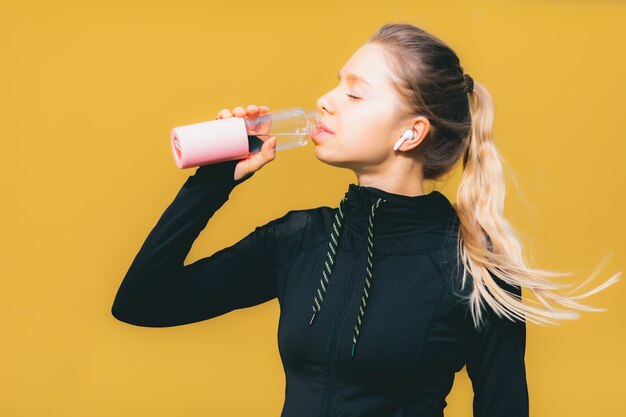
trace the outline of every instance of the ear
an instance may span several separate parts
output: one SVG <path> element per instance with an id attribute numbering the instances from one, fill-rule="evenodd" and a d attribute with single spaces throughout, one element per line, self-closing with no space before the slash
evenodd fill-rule
<path id="1" fill-rule="evenodd" d="M 408 119 L 401 126 L 413 126 L 413 138 L 404 140 L 404 141 L 398 150 L 408 151 L 418 146 L 428 134 L 430 130 L 430 123 L 428 119 L 424 116 L 419 115 Z M 403 134 L 406 129 L 405 127 L 402 131 Z"/>

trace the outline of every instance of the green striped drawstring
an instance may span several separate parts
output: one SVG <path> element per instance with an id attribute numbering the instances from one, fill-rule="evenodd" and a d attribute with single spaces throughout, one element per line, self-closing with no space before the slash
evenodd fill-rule
<path id="1" fill-rule="evenodd" d="M 313 313 L 309 325 L 311 325 L 316 315 L 321 309 L 321 305 L 329 283 L 329 277 L 332 271 L 333 266 L 340 235 L 342 229 L 344 214 L 342 206 L 348 198 L 345 195 L 335 213 L 335 220 L 332 226 L 329 242 L 329 249 L 320 281 L 320 285 L 314 298 Z M 373 265 L 373 242 L 374 238 L 373 229 L 373 222 L 376 210 L 381 202 L 387 201 L 380 197 L 376 203 L 371 206 L 371 212 L 368 219 L 368 253 L 365 283 L 357 320 L 354 328 L 353 343 L 351 356 L 354 356 L 357 341 L 364 316 L 371 285 Z"/>
<path id="2" fill-rule="evenodd" d="M 332 225 L 330 238 L 328 243 L 329 249 L 327 253 L 327 260 L 324 262 L 325 266 L 322 272 L 322 277 L 320 280 L 320 285 L 314 298 L 313 313 L 309 325 L 312 324 L 317 312 L 321 311 L 321 303 L 323 302 L 324 296 L 321 292 L 326 293 L 329 282 L 329 277 L 332 271 L 334 264 L 334 260 L 336 256 L 336 249 L 338 245 L 343 223 L 342 223 L 344 216 L 343 205 L 347 199 L 347 194 L 341 201 L 339 207 L 336 209 L 334 217 L 335 219 Z"/>
<path id="3" fill-rule="evenodd" d="M 359 310 L 359 314 L 357 317 L 357 322 L 354 327 L 355 331 L 353 337 L 352 356 L 354 356 L 355 349 L 361 326 L 367 304 L 367 300 L 369 296 L 369 290 L 371 286 L 372 273 L 373 269 L 373 242 L 374 238 L 373 229 L 374 228 L 373 223 L 376 207 L 377 209 L 381 201 L 387 201 L 381 198 L 380 197 L 375 204 L 371 208 L 371 213 L 368 220 L 369 221 L 368 228 L 368 253 L 365 283 L 363 290 L 364 294 L 361 299 L 361 304 Z"/>

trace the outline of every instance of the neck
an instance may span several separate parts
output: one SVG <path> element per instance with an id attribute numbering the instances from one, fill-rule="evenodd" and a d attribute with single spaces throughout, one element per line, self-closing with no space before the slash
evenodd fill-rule
<path id="1" fill-rule="evenodd" d="M 373 187 L 391 193 L 410 197 L 424 195 L 423 184 L 423 180 L 421 164 L 417 164 L 412 160 L 405 163 L 398 161 L 392 165 L 387 164 L 386 166 L 379 165 L 380 169 L 372 171 L 354 171 L 359 185 L 365 187 Z"/>

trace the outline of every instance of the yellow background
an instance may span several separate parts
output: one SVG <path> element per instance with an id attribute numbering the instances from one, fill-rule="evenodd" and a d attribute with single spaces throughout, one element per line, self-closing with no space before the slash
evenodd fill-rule
<path id="1" fill-rule="evenodd" d="M 609 253 L 613 255 L 593 285 L 624 269 L 624 207 L 626 136 L 624 129 L 626 3 L 619 1 L 318 1 L 301 3 L 278 1 L 85 1 L 16 1 L 0 3 L 0 119 L 3 135 L 0 170 L 2 188 L 0 257 L 0 416 L 136 416 L 279 416 L 284 398 L 284 377 L 276 341 L 279 310 L 277 300 L 192 325 L 160 329 L 135 327 L 115 320 L 109 312 L 121 279 L 152 227 L 192 171 L 177 169 L 168 142 L 171 127 L 213 119 L 220 109 L 255 104 L 277 109 L 298 106 L 314 109 L 316 98 L 336 85 L 336 72 L 381 24 L 397 20 L 417 24 L 451 44 L 467 72 L 489 89 L 496 103 L 494 138 L 508 165 L 506 215 L 521 234 L 532 266 L 575 273 L 569 280 L 580 284 Z M 624 280 L 583 302 L 609 311 L 583 314 L 582 319 L 544 328 L 529 324 L 526 359 L 532 417 L 622 416 L 626 388 Z M 236 242 L 257 226 L 294 209 L 336 205 L 355 177 L 352 172 L 319 163 L 310 144 L 277 153 L 277 159 L 235 190 L 193 245 L 187 264 Z M 448 398 L 447 417 L 471 416 L 472 386 L 463 368 Z M 437 188 L 454 201 L 461 168 Z"/>

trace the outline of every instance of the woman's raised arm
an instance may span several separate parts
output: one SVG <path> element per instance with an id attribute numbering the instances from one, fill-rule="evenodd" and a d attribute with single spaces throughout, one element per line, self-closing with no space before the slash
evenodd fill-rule
<path id="1" fill-rule="evenodd" d="M 276 278 L 276 266 L 274 254 L 276 228 L 283 218 L 274 220 L 256 229 L 234 245 L 223 249 L 209 256 L 184 267 L 184 261 L 194 241 L 216 211 L 228 200 L 229 194 L 235 186 L 250 178 L 253 173 L 234 181 L 235 166 L 239 162 L 234 160 L 199 167 L 194 175 L 189 177 L 150 233 L 130 266 L 119 288 L 112 307 L 112 315 L 119 320 L 133 325 L 153 327 L 175 326 L 209 319 L 236 309 L 259 304 L 277 297 Z"/>

